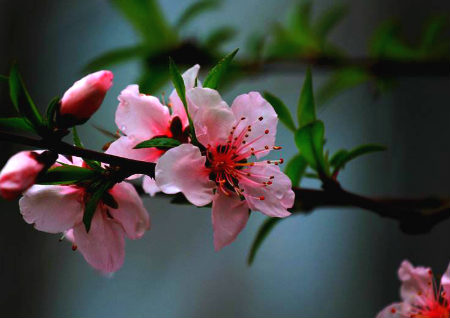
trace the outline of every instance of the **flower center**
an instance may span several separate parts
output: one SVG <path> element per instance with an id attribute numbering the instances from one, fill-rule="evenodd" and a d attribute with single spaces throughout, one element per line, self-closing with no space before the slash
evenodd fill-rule
<path id="1" fill-rule="evenodd" d="M 266 187 L 272 185 L 274 177 L 273 175 L 267 175 L 263 173 L 255 173 L 252 168 L 256 166 L 275 165 L 282 164 L 284 159 L 253 162 L 248 162 L 249 158 L 257 154 L 269 152 L 271 149 L 280 151 L 281 147 L 270 147 L 266 145 L 260 149 L 256 149 L 252 146 L 258 141 L 270 132 L 266 128 L 262 134 L 258 135 L 252 135 L 252 125 L 242 125 L 246 118 L 242 117 L 235 126 L 232 127 L 226 145 L 216 145 L 218 146 L 206 145 L 207 166 L 211 169 L 210 179 L 216 182 L 219 191 L 228 196 L 234 193 L 242 197 L 244 190 L 242 187 L 243 183 L 255 187 Z M 258 200 L 265 200 L 264 196 L 258 196 Z M 263 116 L 257 120 L 263 121 Z"/>

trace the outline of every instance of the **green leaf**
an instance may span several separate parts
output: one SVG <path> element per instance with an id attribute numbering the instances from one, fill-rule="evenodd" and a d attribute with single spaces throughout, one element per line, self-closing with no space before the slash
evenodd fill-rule
<path id="1" fill-rule="evenodd" d="M 78 132 L 75 126 L 72 128 L 73 141 L 74 145 L 80 148 L 84 148 L 84 146 L 78 134 Z M 103 170 L 100 163 L 94 160 L 83 158 L 83 161 L 90 167 L 95 170 L 99 171 Z"/>
<path id="2" fill-rule="evenodd" d="M 297 130 L 295 134 L 295 141 L 298 148 L 300 152 L 311 167 L 319 173 L 319 175 L 327 175 L 327 170 L 325 161 L 323 153 L 324 139 L 324 126 L 321 121 L 317 120 Z"/>
<path id="3" fill-rule="evenodd" d="M 111 185 L 108 181 L 104 183 L 100 184 L 97 189 L 95 189 L 93 193 L 90 197 L 86 202 L 83 217 L 83 222 L 85 226 L 87 232 L 89 232 L 91 225 L 92 219 L 97 208 L 99 202 L 102 198 L 107 190 L 111 187 Z"/>
<path id="4" fill-rule="evenodd" d="M 348 6 L 343 4 L 336 4 L 331 7 L 323 13 L 320 16 L 314 24 L 313 29 L 316 35 L 323 41 L 325 40 L 331 30 L 344 18 L 348 11 Z"/>
<path id="5" fill-rule="evenodd" d="M 5 75 L 0 74 L 0 80 L 2 80 L 8 82 L 9 81 L 9 77 Z"/>
<path id="6" fill-rule="evenodd" d="M 350 67 L 341 69 L 335 71 L 326 82 L 322 85 L 317 94 L 317 98 L 319 105 L 323 104 L 327 102 L 336 96 L 343 92 L 347 90 L 355 87 L 371 80 L 370 74 L 365 70 L 361 68 L 353 67 Z"/>
<path id="7" fill-rule="evenodd" d="M 17 111 L 28 119 L 36 128 L 42 126 L 43 121 L 41 116 L 37 108 L 28 92 L 15 64 L 11 68 L 9 79 L 10 93 L 10 97 L 13 104 Z M 26 105 L 24 105 L 24 98 L 26 101 Z"/>
<path id="8" fill-rule="evenodd" d="M 54 127 L 54 123 L 56 112 L 58 111 L 60 104 L 60 98 L 57 96 L 52 99 L 47 107 L 46 114 L 46 120 L 50 129 Z"/>
<path id="9" fill-rule="evenodd" d="M 236 34 L 236 30 L 230 27 L 222 27 L 212 31 L 207 37 L 204 43 L 204 44 L 207 48 L 211 50 L 215 50 L 233 38 Z"/>
<path id="10" fill-rule="evenodd" d="M 286 166 L 285 171 L 285 173 L 291 180 L 293 188 L 299 186 L 301 178 L 302 178 L 303 174 L 304 174 L 308 164 L 306 160 L 303 155 L 299 154 L 298 154 L 289 160 Z"/>
<path id="11" fill-rule="evenodd" d="M 336 153 L 330 161 L 330 163 L 334 168 L 333 173 L 337 172 L 341 169 L 350 161 L 360 156 L 371 153 L 386 150 L 386 147 L 381 145 L 375 144 L 366 144 L 357 147 L 347 152 L 347 151 L 342 150 Z"/>
<path id="12" fill-rule="evenodd" d="M 117 209 L 119 206 L 117 202 L 113 196 L 107 191 L 105 191 L 101 199 L 103 203 L 114 209 Z"/>
<path id="13" fill-rule="evenodd" d="M 179 30 L 183 27 L 193 19 L 200 14 L 206 11 L 214 9 L 218 7 L 221 3 L 219 0 L 201 0 L 191 4 L 183 13 L 175 24 L 175 28 Z"/>
<path id="14" fill-rule="evenodd" d="M 72 131 L 73 137 L 73 139 L 74 145 L 80 148 L 84 148 L 84 147 L 83 143 L 82 143 L 77 131 L 76 127 L 73 127 Z"/>
<path id="15" fill-rule="evenodd" d="M 155 147 L 160 148 L 172 148 L 180 145 L 182 143 L 181 142 L 175 139 L 166 137 L 156 137 L 149 140 L 140 143 L 135 146 L 134 149 L 151 148 Z"/>
<path id="16" fill-rule="evenodd" d="M 149 53 L 149 49 L 146 48 L 141 45 L 136 45 L 138 46 L 127 47 L 115 49 L 108 52 L 104 53 L 91 61 L 84 67 L 84 71 L 89 72 L 95 71 L 109 67 L 113 65 L 128 61 L 134 59 L 143 58 Z"/>
<path id="17" fill-rule="evenodd" d="M 297 113 L 298 118 L 299 128 L 301 128 L 310 123 L 316 120 L 315 106 L 312 82 L 311 70 L 308 67 L 306 75 L 301 92 L 300 97 L 298 104 Z"/>
<path id="18" fill-rule="evenodd" d="M 64 165 L 65 166 L 60 166 L 49 169 L 44 175 L 39 177 L 37 183 L 40 184 L 73 184 L 82 181 L 86 180 L 91 179 L 97 175 L 97 171 L 76 166 Z"/>
<path id="19" fill-rule="evenodd" d="M 247 262 L 249 266 L 251 266 L 255 258 L 256 254 L 264 241 L 276 224 L 282 220 L 284 219 L 280 218 L 267 218 L 264 223 L 263 223 L 259 229 L 257 234 L 252 244 L 249 255 L 248 256 Z"/>
<path id="20" fill-rule="evenodd" d="M 221 60 L 211 69 L 206 78 L 203 84 L 203 87 L 214 89 L 218 89 L 217 88 L 219 84 L 226 72 L 229 67 L 232 60 L 237 53 L 239 49 L 235 49 L 234 51 L 227 55 Z"/>
<path id="21" fill-rule="evenodd" d="M 312 6 L 312 0 L 302 0 L 291 12 L 288 18 L 288 26 L 291 31 L 297 34 L 304 33 L 309 33 L 310 29 L 310 25 Z"/>
<path id="22" fill-rule="evenodd" d="M 185 86 L 184 81 L 181 74 L 178 69 L 178 68 L 175 63 L 171 57 L 169 57 L 169 71 L 172 83 L 173 83 L 175 89 L 176 89 L 177 93 L 185 108 L 186 112 L 188 111 L 187 108 L 187 103 L 185 93 Z"/>
<path id="23" fill-rule="evenodd" d="M 130 21 L 133 26 L 140 34 L 144 40 L 146 47 L 153 49 L 160 49 L 166 47 L 175 43 L 177 39 L 176 33 L 173 30 L 164 16 L 157 0 L 111 0 L 122 12 L 126 18 Z"/>
<path id="24" fill-rule="evenodd" d="M 432 52 L 436 45 L 439 44 L 439 36 L 442 35 L 445 27 L 449 21 L 448 16 L 444 15 L 439 15 L 431 18 L 425 27 L 422 37 L 421 44 L 421 49 L 424 54 L 429 54 L 435 52 Z"/>
<path id="25" fill-rule="evenodd" d="M 296 131 L 296 127 L 291 114 L 288 108 L 279 98 L 272 94 L 268 92 L 264 92 L 263 95 L 266 100 L 272 105 L 276 112 L 281 122 L 290 130 L 294 132 Z"/>
<path id="26" fill-rule="evenodd" d="M 35 131 L 33 127 L 29 122 L 27 119 L 20 117 L 14 117 L 10 118 L 0 118 L 0 129 L 17 130 L 21 131 L 32 132 L 34 133 Z"/>

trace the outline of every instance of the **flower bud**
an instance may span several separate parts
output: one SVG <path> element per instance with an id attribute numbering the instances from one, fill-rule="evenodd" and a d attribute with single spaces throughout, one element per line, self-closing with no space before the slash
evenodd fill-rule
<path id="1" fill-rule="evenodd" d="M 61 99 L 61 103 L 57 120 L 57 125 L 62 128 L 70 127 L 76 125 L 86 122 L 97 110 L 100 106 L 107 92 L 112 85 L 113 73 L 109 71 L 99 71 L 94 73 L 90 74 L 75 82 L 72 87 L 67 90 Z"/>
<path id="2" fill-rule="evenodd" d="M 39 156 L 41 156 L 35 152 L 29 151 L 23 151 L 16 154 L 9 159 L 3 168 L 0 173 L 0 195 L 7 200 L 12 200 L 16 198 L 34 184 L 36 179 L 39 174 L 46 166 L 44 162 L 40 160 Z"/>

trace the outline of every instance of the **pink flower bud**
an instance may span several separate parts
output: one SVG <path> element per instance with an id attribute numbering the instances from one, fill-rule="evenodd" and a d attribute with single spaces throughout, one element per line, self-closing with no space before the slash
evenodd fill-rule
<path id="1" fill-rule="evenodd" d="M 12 200 L 16 198 L 34 184 L 39 173 L 44 169 L 45 165 L 43 162 L 38 161 L 38 154 L 30 151 L 23 151 L 16 154 L 9 159 L 3 168 L 0 173 L 0 195 L 7 200 Z"/>
<path id="2" fill-rule="evenodd" d="M 58 126 L 63 127 L 68 127 L 86 122 L 97 110 L 100 106 L 107 92 L 112 85 L 113 73 L 109 71 L 100 71 L 90 74 L 75 82 L 72 87 L 66 91 L 61 100 L 61 106 L 59 110 Z"/>

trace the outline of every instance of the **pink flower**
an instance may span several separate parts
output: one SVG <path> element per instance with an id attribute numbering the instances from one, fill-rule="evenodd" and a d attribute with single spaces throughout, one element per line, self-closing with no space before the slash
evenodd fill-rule
<path id="1" fill-rule="evenodd" d="M 36 179 L 39 174 L 45 167 L 45 163 L 37 160 L 39 155 L 35 152 L 29 151 L 23 151 L 16 154 L 9 159 L 3 168 L 0 173 L 0 194 L 4 199 L 12 200 L 16 198 L 34 184 Z"/>
<path id="2" fill-rule="evenodd" d="M 280 171 L 278 164 L 283 162 L 283 159 L 254 162 L 247 162 L 252 156 L 260 158 L 266 155 L 273 149 L 281 149 L 274 145 L 278 118 L 271 105 L 255 92 L 238 96 L 230 108 L 221 98 L 217 91 L 206 88 L 194 88 L 186 91 L 191 116 L 198 140 L 205 147 L 201 149 L 191 144 L 183 144 L 167 151 L 156 163 L 156 182 L 163 192 L 170 194 L 182 192 L 191 203 L 198 206 L 203 206 L 212 202 L 212 219 L 214 234 L 214 244 L 216 251 L 231 243 L 245 226 L 249 216 L 249 209 L 259 211 L 271 217 L 285 217 L 291 215 L 286 209 L 292 207 L 294 200 L 290 179 Z"/>
<path id="3" fill-rule="evenodd" d="M 61 105 L 59 111 L 58 125 L 61 127 L 68 127 L 86 122 L 97 110 L 102 103 L 106 93 L 112 85 L 113 73 L 109 71 L 99 71 L 88 75 L 77 81 L 65 92 L 61 100 Z"/>
<path id="4" fill-rule="evenodd" d="M 106 152 L 115 155 L 133 159 L 151 162 L 155 162 L 166 151 L 161 149 L 155 148 L 133 149 L 137 144 L 155 137 L 169 137 L 177 139 L 183 142 L 187 142 L 187 132 L 188 120 L 184 107 L 175 90 L 171 94 L 169 98 L 169 107 L 162 104 L 156 97 L 139 93 L 139 85 L 130 85 L 122 91 L 119 97 L 119 104 L 116 113 L 116 123 L 118 128 L 124 135 L 112 143 Z M 187 89 L 194 87 L 195 80 L 198 74 L 199 66 L 195 65 L 183 74 L 185 85 Z M 154 182 L 150 177 L 146 176 L 143 183 L 144 190 L 151 195 L 159 191 Z"/>
<path id="5" fill-rule="evenodd" d="M 73 243 L 73 249 L 78 249 L 89 264 L 98 270 L 105 273 L 115 272 L 122 266 L 124 259 L 125 236 L 131 239 L 137 239 L 142 237 L 146 230 L 150 229 L 150 219 L 137 192 L 132 185 L 126 182 L 121 182 L 112 187 L 108 193 L 118 202 L 118 208 L 114 209 L 101 202 L 98 205 L 92 220 L 90 230 L 88 234 L 82 221 L 84 209 L 86 189 L 75 185 L 66 186 L 58 185 L 35 185 L 25 192 L 19 203 L 21 213 L 27 223 L 32 224 L 38 230 L 50 233 L 65 233 L 65 237 Z M 82 162 L 80 158 L 73 158 L 75 165 L 81 166 Z M 70 163 L 61 156 L 58 161 Z"/>
<path id="6" fill-rule="evenodd" d="M 400 294 L 403 301 L 391 304 L 382 310 L 377 316 L 377 318 L 386 318 L 390 317 L 395 318 L 405 317 L 412 318 L 433 318 L 450 317 L 450 265 L 440 281 L 440 286 L 437 286 L 430 268 L 420 267 L 413 267 L 411 263 L 405 260 L 401 265 L 398 272 L 399 279 L 403 282 L 400 290 Z"/>

